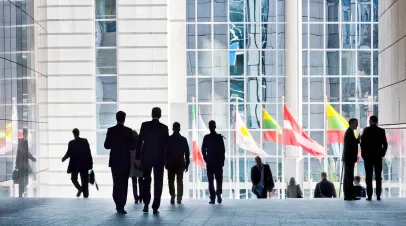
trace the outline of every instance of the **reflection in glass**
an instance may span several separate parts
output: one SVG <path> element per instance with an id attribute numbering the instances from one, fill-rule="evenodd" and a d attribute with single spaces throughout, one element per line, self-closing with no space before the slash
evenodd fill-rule
<path id="1" fill-rule="evenodd" d="M 324 74 L 323 71 L 324 64 L 323 55 L 324 57 L 323 51 L 309 51 L 310 53 L 310 75 L 315 75 L 319 76 Z"/>
<path id="2" fill-rule="evenodd" d="M 368 96 L 372 95 L 371 94 L 371 78 L 358 78 L 359 84 L 357 87 L 357 93 L 358 101 L 361 102 L 368 102 Z"/>
<path id="3" fill-rule="evenodd" d="M 247 24 L 246 27 L 247 31 L 246 42 L 246 49 L 258 49 L 262 46 L 261 45 L 260 26 L 256 24 Z"/>
<path id="4" fill-rule="evenodd" d="M 212 76 L 212 52 L 210 51 L 199 51 L 198 54 L 198 76 Z"/>
<path id="5" fill-rule="evenodd" d="M 356 11 L 356 0 L 341 0 L 342 6 L 341 5 L 342 13 L 342 21 L 345 22 L 354 22 L 357 20 Z"/>
<path id="6" fill-rule="evenodd" d="M 359 50 L 360 49 L 370 49 L 371 47 L 371 25 L 369 24 L 358 24 L 357 27 L 358 31 L 358 35 L 357 40 Z"/>
<path id="7" fill-rule="evenodd" d="M 115 103 L 113 104 L 96 104 L 96 121 L 97 129 L 105 129 L 109 127 L 113 126 L 116 124 L 116 120 L 115 116 L 117 111 L 117 104 Z"/>
<path id="8" fill-rule="evenodd" d="M 229 60 L 229 53 L 226 49 L 226 51 L 213 51 L 213 76 L 228 76 Z"/>
<path id="9" fill-rule="evenodd" d="M 331 51 L 327 52 L 326 53 L 326 74 L 329 75 L 339 75 L 339 51 L 329 52 Z"/>
<path id="10" fill-rule="evenodd" d="M 197 29 L 198 35 L 198 48 L 201 49 L 212 49 L 212 42 L 211 33 L 212 35 L 211 29 L 211 25 L 205 24 L 199 24 L 197 25 L 198 31 Z"/>
<path id="11" fill-rule="evenodd" d="M 326 46 L 327 48 L 332 49 L 338 49 L 339 47 L 339 25 L 337 24 L 327 24 L 326 29 L 327 29 Z"/>
<path id="12" fill-rule="evenodd" d="M 352 118 L 356 117 L 355 106 L 355 104 L 342 104 L 342 111 L 341 115 L 348 121 L 351 117 Z"/>
<path id="13" fill-rule="evenodd" d="M 285 76 L 285 52 L 282 50 L 277 52 L 278 62 L 277 76 Z"/>
<path id="14" fill-rule="evenodd" d="M 96 47 L 103 46 L 101 47 L 108 46 L 116 46 L 116 21 L 96 21 L 95 24 L 95 33 Z"/>
<path id="15" fill-rule="evenodd" d="M 358 74 L 361 75 L 371 75 L 371 52 L 367 51 L 358 51 Z"/>
<path id="16" fill-rule="evenodd" d="M 116 18 L 116 0 L 96 0 L 95 3 L 96 15 L 96 19 L 112 19 Z"/>
<path id="17" fill-rule="evenodd" d="M 378 75 L 378 51 L 373 51 L 373 74 L 374 76 Z"/>
<path id="18" fill-rule="evenodd" d="M 96 75 L 100 75 L 101 74 L 106 75 L 111 74 L 109 75 L 113 75 L 117 74 L 117 50 L 115 49 L 96 49 Z"/>
<path id="19" fill-rule="evenodd" d="M 308 79 L 310 78 L 306 77 L 303 77 L 302 80 L 302 100 L 303 102 L 307 102 L 309 101 L 308 99 L 309 95 L 308 94 L 309 92 L 308 87 L 309 89 L 308 84 Z"/>
<path id="20" fill-rule="evenodd" d="M 254 50 L 250 50 L 252 51 L 246 51 L 246 56 L 247 54 L 246 61 L 247 59 L 246 66 L 246 76 L 259 76 L 260 74 L 260 51 Z"/>
<path id="21" fill-rule="evenodd" d="M 186 59 L 187 71 L 187 75 L 190 76 L 196 75 L 196 52 L 192 51 L 187 51 L 186 54 Z"/>
<path id="22" fill-rule="evenodd" d="M 374 22 L 378 22 L 378 16 L 379 18 L 378 11 L 378 0 L 373 0 L 373 20 Z"/>
<path id="23" fill-rule="evenodd" d="M 229 27 L 229 36 L 230 44 L 229 42 L 230 47 L 228 48 L 233 49 L 244 49 L 244 24 L 230 24 Z"/>
<path id="24" fill-rule="evenodd" d="M 324 127 L 324 104 L 311 104 L 309 105 L 310 113 L 310 129 L 323 129 Z"/>
<path id="25" fill-rule="evenodd" d="M 261 128 L 262 118 L 262 113 L 263 107 L 259 104 L 247 104 L 247 111 L 246 124 L 247 128 L 252 129 L 259 129 Z M 261 139 L 260 132 L 258 131 L 250 131 L 251 135 L 253 136 L 255 141 L 259 144 Z"/>
<path id="26" fill-rule="evenodd" d="M 378 102 L 379 98 L 378 100 L 378 87 L 379 83 L 378 82 L 378 78 L 373 78 L 373 93 L 372 98 L 373 96 L 373 102 Z"/>
<path id="27" fill-rule="evenodd" d="M 227 24 L 214 24 L 214 49 L 228 49 L 228 41 Z"/>
<path id="28" fill-rule="evenodd" d="M 264 101 L 269 103 L 269 102 L 273 103 L 279 101 L 278 99 L 277 101 L 277 78 L 275 77 L 268 77 L 262 80 L 263 84 L 262 85 L 263 89 L 262 92 L 264 97 L 263 98 Z"/>
<path id="29" fill-rule="evenodd" d="M 360 4 L 358 10 L 359 10 L 358 17 L 359 17 L 358 20 L 360 22 L 371 22 L 371 0 L 365 0 L 358 3 Z"/>
<path id="30" fill-rule="evenodd" d="M 356 75 L 356 52 L 354 51 L 343 51 L 342 54 L 342 75 Z"/>
<path id="31" fill-rule="evenodd" d="M 308 109 L 309 109 L 308 104 L 302 104 L 302 128 L 304 129 L 308 129 L 309 120 L 308 118 L 309 114 Z"/>
<path id="32" fill-rule="evenodd" d="M 339 0 L 327 0 L 326 3 L 326 13 L 327 21 L 332 22 L 338 22 L 339 6 Z"/>
<path id="33" fill-rule="evenodd" d="M 96 133 L 97 151 L 97 155 L 109 155 L 110 152 L 111 151 L 104 148 L 104 144 L 106 137 L 107 131 L 97 131 Z"/>
<path id="34" fill-rule="evenodd" d="M 214 16 L 213 14 L 214 22 L 226 22 L 228 21 L 227 8 L 227 0 L 216 0 L 212 3 L 214 4 L 213 6 Z"/>
<path id="35" fill-rule="evenodd" d="M 310 101 L 313 102 L 323 102 L 324 100 L 324 79 L 322 78 L 310 78 Z"/>
<path id="36" fill-rule="evenodd" d="M 302 74 L 305 75 L 303 76 L 308 75 L 308 51 L 302 51 Z"/>
<path id="37" fill-rule="evenodd" d="M 262 22 L 275 22 L 276 20 L 276 1 L 272 0 L 261 0 L 261 14 Z"/>
<path id="38" fill-rule="evenodd" d="M 322 24 L 310 24 L 310 48 L 313 49 L 322 49 L 324 46 L 324 39 L 323 41 L 324 31 L 323 29 L 324 25 Z"/>
<path id="39" fill-rule="evenodd" d="M 355 49 L 356 46 L 355 45 L 356 40 L 355 39 L 355 25 L 353 24 L 342 24 L 342 48 L 347 49 Z"/>
<path id="40" fill-rule="evenodd" d="M 309 35 L 308 32 L 308 24 L 302 24 L 302 49 L 307 49 L 308 47 L 308 40 L 309 42 L 308 35 Z"/>
<path id="41" fill-rule="evenodd" d="M 186 8 L 187 14 L 187 22 L 194 22 L 195 20 L 196 13 L 195 10 L 195 1 L 197 0 L 187 0 L 187 10 Z"/>
<path id="42" fill-rule="evenodd" d="M 262 80 L 258 77 L 248 77 L 246 81 L 246 94 L 247 92 L 246 102 L 251 103 L 256 103 L 262 101 L 263 98 L 261 90 L 262 84 Z"/>
<path id="43" fill-rule="evenodd" d="M 233 76 L 242 76 L 244 73 L 244 52 L 242 51 L 236 51 L 230 50 L 229 55 L 230 71 L 230 75 Z"/>
<path id="44" fill-rule="evenodd" d="M 213 118 L 210 120 L 215 120 L 216 122 L 216 126 L 217 130 L 228 129 L 229 125 L 228 124 L 228 118 L 229 104 L 213 104 Z M 225 131 L 221 131 L 220 133 L 229 134 Z M 208 128 L 208 126 L 206 123 L 205 127 Z M 227 137 L 226 135 L 223 136 Z"/>
<path id="45" fill-rule="evenodd" d="M 234 96 L 238 97 L 238 102 L 243 102 L 244 100 L 244 78 L 243 78 L 233 77 L 235 78 L 230 78 L 230 98 Z M 233 98 L 229 100 L 232 102 L 236 102 L 235 98 Z"/>
<path id="46" fill-rule="evenodd" d="M 278 49 L 284 49 L 285 47 L 285 24 L 278 24 L 277 33 L 278 33 L 277 35 Z"/>
<path id="47" fill-rule="evenodd" d="M 99 102 L 116 102 L 117 100 L 117 77 L 115 76 L 96 76 L 96 101 Z"/>
<path id="48" fill-rule="evenodd" d="M 244 22 L 244 1 L 228 1 L 229 3 L 229 14 L 230 22 Z"/>
<path id="49" fill-rule="evenodd" d="M 374 29 L 373 32 L 373 47 L 374 49 L 378 49 L 379 45 L 378 47 L 379 42 L 378 39 L 379 39 L 378 26 L 377 24 L 374 24 L 373 29 Z"/>
<path id="50" fill-rule="evenodd" d="M 195 33 L 196 33 L 195 29 L 195 25 L 193 24 L 188 24 L 187 27 L 187 44 L 186 48 L 189 49 L 195 49 L 196 47 L 196 37 Z"/>
<path id="51" fill-rule="evenodd" d="M 211 4 L 212 0 L 197 0 L 198 9 L 197 12 L 197 22 L 210 22 L 211 20 Z"/>
<path id="52" fill-rule="evenodd" d="M 340 100 L 340 79 L 338 78 L 327 77 L 326 80 L 326 96 L 330 97 L 329 98 L 329 102 L 339 102 Z"/>
<path id="53" fill-rule="evenodd" d="M 355 78 L 342 78 L 342 85 L 341 89 L 342 95 L 342 101 L 345 102 L 354 102 L 355 100 L 355 90 L 356 90 Z"/>
<path id="54" fill-rule="evenodd" d="M 302 22 L 308 22 L 308 0 L 302 0 Z"/>
<path id="55" fill-rule="evenodd" d="M 187 98 L 188 102 L 192 102 L 192 98 L 196 98 L 197 97 L 196 94 L 196 79 L 194 78 L 188 78 L 187 81 Z"/>
<path id="56" fill-rule="evenodd" d="M 263 24 L 261 25 L 262 29 L 262 48 L 265 49 L 276 49 L 276 25 L 274 24 Z"/>
<path id="57" fill-rule="evenodd" d="M 285 1 L 287 0 L 281 0 L 277 1 L 277 22 L 285 22 Z"/>
<path id="58" fill-rule="evenodd" d="M 310 2 L 309 0 L 310 16 L 310 22 L 322 22 L 324 19 L 324 15 L 323 17 L 324 12 L 323 8 L 324 4 L 324 0 L 311 0 Z"/>
<path id="59" fill-rule="evenodd" d="M 212 93 L 213 89 L 212 84 L 212 79 L 210 78 L 198 78 L 198 102 L 212 102 Z"/>
<path id="60" fill-rule="evenodd" d="M 229 87 L 228 83 L 228 79 L 227 77 L 223 77 L 221 78 L 214 78 L 214 102 L 221 103 L 227 103 L 228 101 L 228 87 Z"/>

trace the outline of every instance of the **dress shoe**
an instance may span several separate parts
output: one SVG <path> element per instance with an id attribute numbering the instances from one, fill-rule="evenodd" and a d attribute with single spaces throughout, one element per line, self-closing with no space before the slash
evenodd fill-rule
<path id="1" fill-rule="evenodd" d="M 182 204 L 181 200 L 177 200 L 177 204 Z"/>
<path id="2" fill-rule="evenodd" d="M 76 195 L 76 197 L 80 197 L 82 193 L 82 190 L 79 189 Z"/>
<path id="3" fill-rule="evenodd" d="M 124 215 L 128 213 L 123 209 L 119 210 L 117 210 L 117 213 L 121 215 Z"/>
<path id="4" fill-rule="evenodd" d="M 377 198 L 378 201 L 381 201 L 381 197 L 379 195 Z"/>
<path id="5" fill-rule="evenodd" d="M 371 201 L 373 200 L 369 197 L 365 200 L 370 201 Z"/>
<path id="6" fill-rule="evenodd" d="M 356 201 L 361 199 L 357 197 L 354 197 L 353 196 L 352 200 Z"/>
<path id="7" fill-rule="evenodd" d="M 218 204 L 221 204 L 222 202 L 222 198 L 220 194 L 219 196 L 218 194 L 217 199 Z"/>
<path id="8" fill-rule="evenodd" d="M 209 204 L 215 204 L 215 200 L 210 200 Z"/>
<path id="9" fill-rule="evenodd" d="M 153 214 L 156 215 L 158 215 L 160 212 L 157 210 L 153 210 Z"/>
<path id="10" fill-rule="evenodd" d="M 148 213 L 149 212 L 148 208 L 149 209 L 147 205 L 145 205 L 143 209 L 143 213 Z"/>
<path id="11" fill-rule="evenodd" d="M 174 198 L 171 198 L 170 200 L 170 204 L 173 205 L 175 204 L 175 202 Z"/>

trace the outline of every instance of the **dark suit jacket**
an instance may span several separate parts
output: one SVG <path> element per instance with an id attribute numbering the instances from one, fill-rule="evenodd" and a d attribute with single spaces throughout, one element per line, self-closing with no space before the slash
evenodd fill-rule
<path id="1" fill-rule="evenodd" d="M 332 198 L 332 197 L 336 198 L 337 197 L 335 188 L 334 184 L 326 179 L 322 179 L 322 181 L 317 184 L 315 189 L 314 192 L 314 198 L 323 198 L 321 193 L 325 196 L 324 198 Z"/>
<path id="2" fill-rule="evenodd" d="M 28 141 L 25 139 L 18 139 L 18 144 L 16 158 L 16 166 L 15 168 L 19 170 L 20 173 L 24 173 L 25 174 L 31 173 L 31 169 L 29 165 L 29 159 L 35 162 L 36 160 L 29 151 L 28 148 Z"/>
<path id="3" fill-rule="evenodd" d="M 68 167 L 67 173 L 76 172 L 81 172 L 83 171 L 92 169 L 93 165 L 92 157 L 89 143 L 88 143 L 87 139 L 81 138 L 77 138 L 75 139 L 70 141 L 68 145 L 68 149 L 65 155 L 62 159 L 62 161 L 64 161 L 70 157 L 70 161 Z"/>
<path id="4" fill-rule="evenodd" d="M 220 168 L 224 166 L 225 156 L 225 149 L 223 137 L 221 134 L 218 134 L 215 132 L 208 134 L 204 136 L 202 147 L 202 154 L 208 168 L 212 167 L 213 168 Z"/>
<path id="5" fill-rule="evenodd" d="M 169 170 L 183 170 L 189 166 L 190 162 L 190 152 L 188 143 L 186 138 L 182 136 L 179 132 L 174 132 L 169 138 L 168 147 L 166 155 L 166 168 Z"/>
<path id="6" fill-rule="evenodd" d="M 348 128 L 345 133 L 344 138 L 344 145 L 342 159 L 343 162 L 351 163 L 355 163 L 357 162 L 358 154 L 358 150 L 359 138 L 356 138 L 354 132 L 355 131 L 350 128 Z"/>
<path id="7" fill-rule="evenodd" d="M 111 150 L 110 152 L 109 167 L 113 168 L 120 169 L 130 170 L 131 161 L 130 156 L 130 150 L 134 150 L 134 137 L 132 131 L 132 129 L 127 127 L 122 124 L 118 124 L 108 129 L 105 142 L 104 147 Z"/>
<path id="8" fill-rule="evenodd" d="M 157 120 L 153 119 L 153 120 L 142 123 L 136 149 L 136 160 L 141 160 L 142 166 L 154 166 L 152 165 L 164 166 L 166 158 L 166 151 L 167 149 L 169 136 L 168 127 Z"/>
<path id="9" fill-rule="evenodd" d="M 375 125 L 371 126 L 364 129 L 363 132 L 361 139 L 361 154 L 364 160 L 367 161 L 371 160 L 380 159 L 385 156 L 388 146 L 385 130 Z"/>
<path id="10" fill-rule="evenodd" d="M 274 182 L 271 170 L 269 165 L 267 164 L 263 164 L 264 170 L 263 168 L 264 178 L 264 187 L 270 191 L 274 188 Z M 261 173 L 259 170 L 257 165 L 256 165 L 251 168 L 251 180 L 253 184 L 253 185 L 257 185 L 260 183 L 261 177 Z"/>

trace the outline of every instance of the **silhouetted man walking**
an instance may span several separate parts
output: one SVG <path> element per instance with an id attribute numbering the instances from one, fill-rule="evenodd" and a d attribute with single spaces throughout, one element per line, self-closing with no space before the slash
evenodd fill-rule
<path id="1" fill-rule="evenodd" d="M 151 197 L 151 177 L 152 169 L 154 172 L 154 198 L 152 206 L 154 214 L 159 214 L 158 210 L 160 206 L 163 184 L 163 179 L 167 146 L 168 142 L 169 134 L 167 126 L 159 122 L 161 115 L 161 109 L 156 107 L 152 109 L 152 121 L 149 121 L 142 123 L 136 149 L 136 163 L 138 166 L 142 166 L 144 179 L 143 190 L 144 207 L 143 212 L 147 214 Z"/>
<path id="2" fill-rule="evenodd" d="M 127 198 L 128 186 L 128 182 L 130 174 L 131 163 L 130 156 L 130 150 L 134 150 L 134 139 L 132 129 L 124 126 L 126 116 L 126 112 L 120 111 L 116 113 L 117 125 L 112 127 L 108 129 L 105 142 L 104 147 L 111 150 L 110 152 L 109 167 L 111 167 L 112 174 L 113 180 L 113 198 L 116 205 L 116 209 L 119 214 L 128 214 L 124 209 L 126 202 Z"/>
<path id="3" fill-rule="evenodd" d="M 210 204 L 215 204 L 215 199 L 217 195 L 217 202 L 220 203 L 223 201 L 221 196 L 222 192 L 223 169 L 225 158 L 225 148 L 223 139 L 223 135 L 215 133 L 216 126 L 216 122 L 212 120 L 209 123 L 210 134 L 205 135 L 202 146 L 202 154 L 207 166 L 207 174 L 209 186 L 210 198 Z M 215 192 L 214 185 L 214 177 L 216 180 L 216 190 Z"/>
<path id="4" fill-rule="evenodd" d="M 86 198 L 89 196 L 88 183 L 88 171 L 93 168 L 93 164 L 90 146 L 87 139 L 79 137 L 80 131 L 76 128 L 72 131 L 74 139 L 70 141 L 68 145 L 68 149 L 65 155 L 62 159 L 62 163 L 63 162 L 70 157 L 69 165 L 68 166 L 67 173 L 71 173 L 71 179 L 73 184 L 78 191 L 76 196 L 79 197 L 83 191 L 83 197 Z M 81 178 L 81 186 L 78 182 L 78 177 L 79 173 Z"/>
<path id="5" fill-rule="evenodd" d="M 188 169 L 190 162 L 190 152 L 188 143 L 186 138 L 180 134 L 180 125 L 177 121 L 173 125 L 173 134 L 169 137 L 168 148 L 166 155 L 166 168 L 168 172 L 168 180 L 169 190 L 171 198 L 170 202 L 173 204 L 175 203 L 175 197 L 177 197 L 177 203 L 181 204 L 183 193 L 183 174 L 188 171 Z M 175 188 L 174 183 L 175 177 L 176 175 L 177 187 L 177 194 L 175 194 Z"/>
<path id="6" fill-rule="evenodd" d="M 372 184 L 372 179 L 373 171 L 375 172 L 376 186 L 376 190 L 377 200 L 381 200 L 382 180 L 382 159 L 385 155 L 388 147 L 385 130 L 377 126 L 378 120 L 377 116 L 371 116 L 369 120 L 370 126 L 364 129 L 361 139 L 361 154 L 364 161 L 364 165 L 366 174 L 367 196 L 367 200 L 370 201 L 372 200 L 373 189 Z"/>
<path id="7" fill-rule="evenodd" d="M 344 146 L 342 158 L 344 169 L 344 200 L 350 201 L 351 200 L 359 200 L 359 198 L 355 197 L 354 192 L 354 188 L 353 184 L 354 178 L 354 168 L 357 161 L 358 155 L 358 150 L 359 138 L 355 138 L 355 131 L 358 126 L 358 120 L 352 117 L 349 121 L 349 127 L 346 131 L 344 137 Z"/>
<path id="8" fill-rule="evenodd" d="M 25 127 L 23 130 L 23 138 L 19 139 L 18 140 L 18 144 L 16 158 L 16 164 L 15 168 L 19 171 L 17 171 L 19 188 L 19 197 L 23 197 L 24 193 L 26 196 L 26 189 L 28 184 L 29 174 L 30 174 L 32 170 L 29 164 L 29 160 L 36 162 L 36 158 L 29 152 L 28 139 L 28 131 Z"/>

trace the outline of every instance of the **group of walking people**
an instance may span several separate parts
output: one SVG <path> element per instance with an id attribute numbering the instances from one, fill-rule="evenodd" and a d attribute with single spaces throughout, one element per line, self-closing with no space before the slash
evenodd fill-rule
<path id="1" fill-rule="evenodd" d="M 181 125 L 176 121 L 173 125 L 173 134 L 169 136 L 168 127 L 160 122 L 161 114 L 161 108 L 152 108 L 152 120 L 142 123 L 139 134 L 130 128 L 125 126 L 126 113 L 122 111 L 116 113 L 117 124 L 107 130 L 104 147 L 110 151 L 109 165 L 111 169 L 113 181 L 113 198 L 116 205 L 116 211 L 120 214 L 126 214 L 125 207 L 127 199 L 128 181 L 131 176 L 132 180 L 135 203 L 144 203 L 143 213 L 148 213 L 151 200 L 151 193 L 152 171 L 154 175 L 154 198 L 152 202 L 153 213 L 159 215 L 165 167 L 168 172 L 168 180 L 171 204 L 181 204 L 183 193 L 183 174 L 188 171 L 190 155 L 187 139 L 180 134 Z M 344 164 L 344 200 L 359 200 L 354 194 L 354 166 L 357 161 L 358 153 L 358 144 L 361 144 L 362 154 L 365 164 L 367 191 L 367 200 L 371 200 L 373 190 L 372 185 L 373 170 L 375 170 L 376 182 L 376 192 L 378 200 L 380 200 L 381 188 L 382 158 L 386 155 L 387 145 L 385 131 L 377 126 L 378 120 L 376 116 L 370 116 L 370 126 L 364 129 L 362 136 L 356 136 L 355 131 L 358 126 L 358 120 L 354 118 L 349 120 L 349 126 L 344 136 L 344 147 L 342 160 Z M 222 203 L 223 170 L 225 159 L 224 137 L 216 132 L 216 121 L 209 121 L 210 133 L 204 137 L 201 150 L 206 166 L 210 197 L 210 204 Z M 74 139 L 69 142 L 68 149 L 62 160 L 70 159 L 67 173 L 71 173 L 71 180 L 78 191 L 77 198 L 83 193 L 84 198 L 89 197 L 88 182 L 88 171 L 93 168 L 93 164 L 90 146 L 87 140 L 79 136 L 79 129 L 73 129 Z M 259 198 L 266 198 L 275 186 L 270 166 L 263 163 L 261 158 L 256 156 L 256 165 L 251 168 L 252 191 Z M 327 180 L 327 173 L 322 173 L 322 181 L 315 187 L 315 198 L 336 197 L 334 185 Z M 303 193 L 292 178 L 287 190 L 288 197 L 301 198 Z M 78 182 L 79 174 L 81 178 L 81 186 Z M 176 179 L 177 187 L 176 193 L 174 183 Z M 216 189 L 213 183 L 216 179 Z"/>

